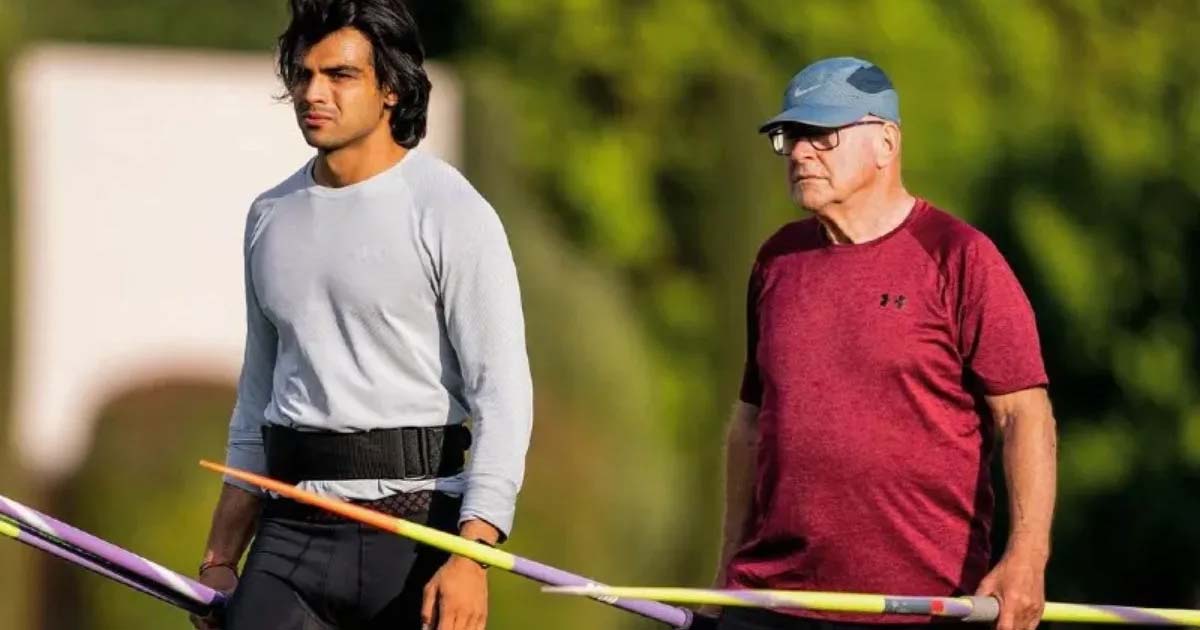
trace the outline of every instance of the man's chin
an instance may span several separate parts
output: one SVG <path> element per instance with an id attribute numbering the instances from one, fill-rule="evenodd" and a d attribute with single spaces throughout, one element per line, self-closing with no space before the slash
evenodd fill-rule
<path id="1" fill-rule="evenodd" d="M 814 194 L 811 192 L 797 191 L 793 191 L 792 195 L 792 199 L 796 206 L 808 212 L 819 214 L 820 210 L 826 206 L 831 201 L 827 195 Z"/>
<path id="2" fill-rule="evenodd" d="M 329 152 L 337 150 L 341 145 L 336 143 L 322 142 L 314 140 L 306 140 L 306 143 L 311 147 L 322 152 Z"/>
<path id="3" fill-rule="evenodd" d="M 303 133 L 304 141 L 311 147 L 320 151 L 332 151 L 342 147 L 346 143 L 317 134 Z"/>

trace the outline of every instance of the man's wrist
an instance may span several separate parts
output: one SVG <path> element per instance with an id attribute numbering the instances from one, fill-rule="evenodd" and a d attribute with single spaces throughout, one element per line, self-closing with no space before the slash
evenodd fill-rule
<path id="1" fill-rule="evenodd" d="M 501 536 L 500 530 L 483 519 L 471 518 L 461 522 L 459 536 L 468 540 L 490 547 L 496 547 L 499 543 Z M 471 558 L 462 558 L 472 562 L 483 570 L 490 568 L 487 563 Z"/>
<path id="2" fill-rule="evenodd" d="M 1006 555 L 1016 560 L 1038 564 L 1043 567 L 1048 563 L 1050 552 L 1050 545 L 1048 540 L 1039 540 L 1040 537 L 1030 537 L 1014 535 L 1010 540 L 1006 550 Z"/>
<path id="3" fill-rule="evenodd" d="M 459 535 L 464 538 L 492 546 L 496 546 L 501 539 L 502 535 L 499 529 L 486 521 L 476 518 L 471 518 L 462 522 L 460 529 Z"/>
<path id="4" fill-rule="evenodd" d="M 448 562 L 451 564 L 461 564 L 473 567 L 481 571 L 485 571 L 490 568 L 490 565 L 476 559 L 459 555 L 452 555 Z"/>
<path id="5" fill-rule="evenodd" d="M 238 562 L 234 561 L 203 560 L 199 566 L 197 573 L 198 576 L 202 576 L 207 572 L 214 569 L 226 569 L 237 575 L 239 574 Z"/>

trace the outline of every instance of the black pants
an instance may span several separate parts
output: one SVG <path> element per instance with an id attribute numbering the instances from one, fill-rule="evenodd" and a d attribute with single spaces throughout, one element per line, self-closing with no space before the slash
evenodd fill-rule
<path id="1" fill-rule="evenodd" d="M 867 624 L 824 621 L 800 618 L 766 609 L 727 607 L 723 611 L 718 623 L 718 630 L 945 630 L 946 623 L 904 625 L 888 624 Z"/>
<path id="2" fill-rule="evenodd" d="M 225 630 L 419 630 L 423 587 L 448 558 L 447 554 L 373 527 L 345 521 L 316 522 L 307 519 L 273 516 L 269 506 L 264 512 L 242 576 L 225 612 Z M 435 492 L 429 509 L 404 518 L 446 531 L 456 531 L 461 500 Z"/>

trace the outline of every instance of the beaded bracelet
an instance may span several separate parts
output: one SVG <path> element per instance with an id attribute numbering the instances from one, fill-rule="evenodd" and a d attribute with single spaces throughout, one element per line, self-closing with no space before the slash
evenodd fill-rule
<path id="1" fill-rule="evenodd" d="M 197 575 L 203 575 L 208 570 L 213 568 L 222 567 L 228 568 L 230 570 L 238 577 L 238 564 L 236 561 L 228 562 L 223 562 L 205 561 L 200 564 Z"/>

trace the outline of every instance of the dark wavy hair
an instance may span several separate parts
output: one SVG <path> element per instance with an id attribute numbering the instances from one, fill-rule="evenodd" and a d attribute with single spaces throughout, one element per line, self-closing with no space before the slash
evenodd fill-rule
<path id="1" fill-rule="evenodd" d="M 372 44 L 374 70 L 381 88 L 394 92 L 399 100 L 390 113 L 390 130 L 395 142 L 407 148 L 414 148 L 426 134 L 427 114 L 431 84 L 423 67 L 425 55 L 416 23 L 402 0 L 289 0 L 292 20 L 278 40 L 277 72 L 289 94 L 301 76 L 303 58 L 309 48 L 337 30 L 350 27 L 362 33 Z"/>

